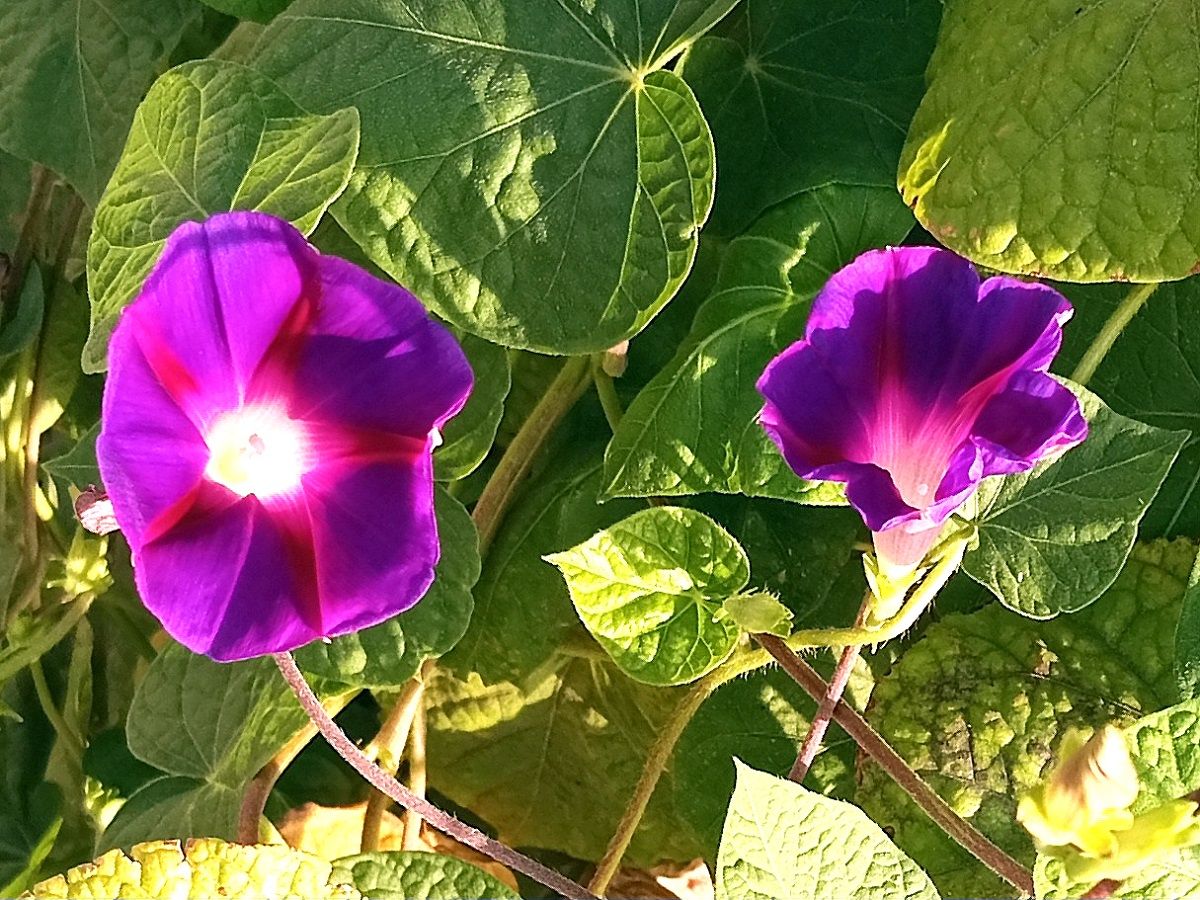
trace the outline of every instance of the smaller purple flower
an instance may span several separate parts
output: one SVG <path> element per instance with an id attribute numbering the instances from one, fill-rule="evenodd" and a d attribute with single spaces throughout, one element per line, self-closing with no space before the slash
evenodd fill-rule
<path id="1" fill-rule="evenodd" d="M 433 506 L 432 450 L 442 424 L 461 409 L 472 387 L 472 373 L 460 346 L 409 292 L 336 257 L 321 256 L 290 223 L 259 213 L 227 213 L 177 227 L 137 299 L 124 311 L 111 339 L 97 454 L 116 520 L 130 545 L 139 595 L 172 636 L 191 649 L 225 661 L 287 650 L 376 624 L 416 604 L 432 582 L 440 551 Z"/>
<path id="2" fill-rule="evenodd" d="M 902 246 L 865 253 L 833 275 L 815 299 L 803 339 L 789 346 L 769 364 L 756 385 L 766 401 L 759 420 L 792 468 L 803 478 L 845 483 L 847 496 L 873 533 L 879 562 L 886 572 L 912 571 L 930 549 L 947 518 L 970 498 L 984 477 L 1026 471 L 1042 458 L 1075 445 L 1086 437 L 1087 425 L 1075 395 L 1047 374 L 1073 307 L 1050 287 L 1001 276 L 981 282 L 972 264 L 947 250 Z"/>

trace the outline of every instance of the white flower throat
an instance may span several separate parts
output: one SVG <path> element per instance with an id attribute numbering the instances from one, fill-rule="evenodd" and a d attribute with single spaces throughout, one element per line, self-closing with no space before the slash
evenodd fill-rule
<path id="1" fill-rule="evenodd" d="M 309 467 L 309 455 L 305 431 L 301 424 L 291 419 L 277 406 L 249 406 L 224 413 L 216 419 L 206 436 L 206 441 L 210 454 L 204 475 L 243 497 L 253 494 L 261 498 L 280 494 L 295 489 Z"/>

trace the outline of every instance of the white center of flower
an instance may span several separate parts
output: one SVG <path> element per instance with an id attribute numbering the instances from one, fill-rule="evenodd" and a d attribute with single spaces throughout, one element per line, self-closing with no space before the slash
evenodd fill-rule
<path id="1" fill-rule="evenodd" d="M 205 439 L 211 454 L 204 475 L 243 497 L 252 494 L 262 498 L 286 492 L 298 486 L 301 478 L 308 468 L 308 455 L 304 430 L 299 423 L 291 419 L 279 408 L 268 406 L 251 406 L 225 413 L 216 420 Z"/>

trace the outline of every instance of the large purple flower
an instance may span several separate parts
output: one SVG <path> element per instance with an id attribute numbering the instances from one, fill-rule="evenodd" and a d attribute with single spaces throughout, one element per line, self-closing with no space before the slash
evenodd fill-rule
<path id="1" fill-rule="evenodd" d="M 228 213 L 177 228 L 138 298 L 125 310 L 111 340 L 97 458 L 117 521 L 130 544 L 140 596 L 172 636 L 195 651 L 226 661 L 277 652 L 373 625 L 412 606 L 429 588 L 440 552 L 433 508 L 432 450 L 440 426 L 464 406 L 473 378 L 462 351 L 447 330 L 429 319 L 419 301 L 403 288 L 381 281 L 342 259 L 319 255 L 290 224 L 260 213 Z"/>
<path id="2" fill-rule="evenodd" d="M 1083 441 L 1088 431 L 1076 397 L 1047 373 L 1073 309 L 1063 296 L 1048 287 L 1001 276 L 981 282 L 972 264 L 952 253 L 934 248 L 902 247 L 865 253 L 833 276 L 815 299 L 804 337 L 771 361 L 757 384 L 766 401 L 760 421 L 791 467 L 804 478 L 846 483 L 847 496 L 874 533 L 879 561 L 891 569 L 909 569 L 921 561 L 948 517 L 968 500 L 983 477 L 1029 470 L 1040 458 Z"/>

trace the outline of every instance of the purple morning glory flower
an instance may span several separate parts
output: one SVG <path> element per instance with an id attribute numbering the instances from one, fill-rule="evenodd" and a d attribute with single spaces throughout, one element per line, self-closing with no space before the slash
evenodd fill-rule
<path id="1" fill-rule="evenodd" d="M 226 661 L 282 651 L 373 625 L 414 605 L 430 586 L 440 550 L 433 508 L 432 450 L 442 424 L 461 409 L 472 387 L 472 371 L 451 333 L 430 319 L 415 296 L 339 258 L 319 255 L 289 223 L 258 213 L 227 213 L 176 228 L 138 298 L 125 309 L 112 337 L 97 453 L 113 512 L 131 548 L 139 593 L 170 634 L 190 649 Z"/>
<path id="2" fill-rule="evenodd" d="M 805 479 L 845 482 L 847 496 L 874 533 L 878 559 L 891 571 L 912 570 L 934 543 L 944 521 L 970 498 L 983 477 L 1026 471 L 1043 457 L 1080 443 L 1088 428 L 1075 395 L 1047 374 L 1073 307 L 1052 288 L 1001 276 L 981 282 L 972 264 L 948 251 L 922 247 L 902 247 L 867 252 L 833 275 L 816 298 L 803 337 L 770 362 L 757 384 L 766 401 L 759 420 L 792 468 Z"/>

